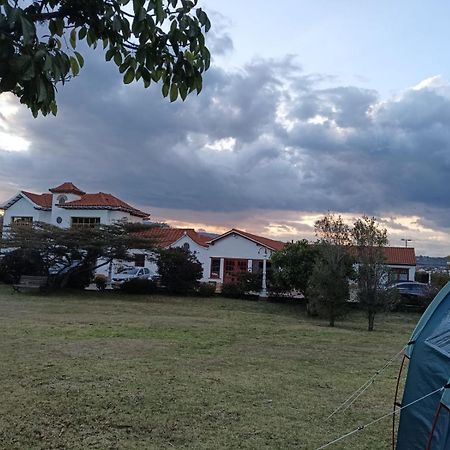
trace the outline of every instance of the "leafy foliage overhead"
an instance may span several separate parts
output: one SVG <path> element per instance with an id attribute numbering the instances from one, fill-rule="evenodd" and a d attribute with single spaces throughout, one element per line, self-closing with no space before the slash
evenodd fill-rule
<path id="1" fill-rule="evenodd" d="M 30 108 L 35 118 L 40 111 L 43 115 L 58 113 L 55 95 L 57 84 L 63 84 L 79 73 L 84 64 L 84 58 L 76 48 L 80 41 L 85 41 L 89 47 L 96 48 L 99 43 L 103 46 L 106 60 L 116 64 L 125 84 L 140 80 L 146 88 L 153 82 L 162 82 L 162 95 L 174 102 L 179 96 L 183 100 L 194 90 L 200 93 L 202 86 L 202 73 L 209 68 L 210 54 L 205 44 L 205 34 L 211 27 L 207 14 L 197 4 L 197 0 L 40 0 L 34 2 L 15 0 L 0 0 L 0 92 L 11 92 Z"/>

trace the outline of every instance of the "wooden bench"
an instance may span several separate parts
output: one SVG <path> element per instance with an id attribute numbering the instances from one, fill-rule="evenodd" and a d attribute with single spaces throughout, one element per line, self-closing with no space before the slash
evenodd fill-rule
<path id="1" fill-rule="evenodd" d="M 47 290 L 48 286 L 48 276 L 32 276 L 22 275 L 18 284 L 13 284 L 14 291 L 18 292 L 22 289 L 36 289 L 43 292 Z"/>

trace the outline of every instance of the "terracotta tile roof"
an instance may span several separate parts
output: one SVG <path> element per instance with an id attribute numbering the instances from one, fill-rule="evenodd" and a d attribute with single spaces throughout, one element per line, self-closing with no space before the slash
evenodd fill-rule
<path id="1" fill-rule="evenodd" d="M 77 187 L 71 182 L 65 182 L 60 185 L 54 188 L 49 189 L 50 192 L 55 193 L 71 193 L 79 195 L 83 195 L 86 193 Z"/>
<path id="2" fill-rule="evenodd" d="M 229 231 L 209 241 L 212 242 L 222 239 L 230 234 L 235 233 L 247 238 L 261 245 L 273 250 L 282 250 L 286 244 L 284 242 L 271 239 L 256 235 L 240 230 L 234 228 Z"/>
<path id="3" fill-rule="evenodd" d="M 385 252 L 386 260 L 387 264 L 398 265 L 416 265 L 416 259 L 415 252 L 414 248 L 408 247 L 409 248 L 403 247 L 386 247 Z"/>
<path id="4" fill-rule="evenodd" d="M 21 193 L 27 197 L 30 200 L 37 205 L 42 208 L 47 208 L 51 209 L 52 205 L 52 194 L 37 194 L 25 191 L 21 191 Z"/>
<path id="5" fill-rule="evenodd" d="M 57 206 L 67 209 L 107 209 L 118 210 L 130 213 L 132 215 L 145 218 L 150 215 L 131 206 L 125 202 L 112 195 L 107 193 L 100 192 L 98 193 L 90 193 L 82 195 L 80 199 L 64 203 Z"/>
<path id="6" fill-rule="evenodd" d="M 403 265 L 416 266 L 416 261 L 415 250 L 411 247 L 384 247 L 385 259 L 385 263 L 389 265 Z M 357 261 L 358 259 L 358 248 L 353 246 L 350 250 Z"/>
<path id="7" fill-rule="evenodd" d="M 168 247 L 186 235 L 200 246 L 207 247 L 208 245 L 209 238 L 201 235 L 193 229 L 182 228 L 154 227 L 147 230 L 141 231 L 136 233 L 137 236 L 151 238 L 156 240 L 156 245 L 161 248 L 164 248 Z"/>

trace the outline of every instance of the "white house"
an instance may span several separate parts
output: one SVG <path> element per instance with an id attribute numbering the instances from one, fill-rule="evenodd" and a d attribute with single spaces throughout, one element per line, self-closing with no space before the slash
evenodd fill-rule
<path id="1" fill-rule="evenodd" d="M 111 224 L 116 221 L 125 220 L 132 222 L 141 222 L 149 217 L 149 215 L 129 205 L 111 194 L 101 192 L 95 193 L 86 193 L 78 188 L 72 182 L 66 182 L 56 187 L 49 189 L 49 193 L 38 194 L 25 191 L 21 191 L 2 205 L 0 207 L 4 211 L 3 224 L 3 229 L 12 226 L 26 226 L 38 221 L 66 228 L 73 226 L 93 226 L 97 224 Z"/>

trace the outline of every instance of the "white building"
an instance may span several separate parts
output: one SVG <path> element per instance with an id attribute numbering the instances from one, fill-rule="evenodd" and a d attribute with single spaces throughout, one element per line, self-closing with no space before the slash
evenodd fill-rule
<path id="1" fill-rule="evenodd" d="M 0 207 L 4 211 L 3 224 L 3 229 L 16 225 L 26 226 L 38 221 L 66 228 L 73 226 L 93 226 L 97 224 L 111 224 L 116 221 L 125 220 L 132 222 L 141 222 L 150 215 L 131 206 L 125 202 L 110 194 L 101 192 L 95 193 L 86 193 L 78 188 L 72 182 L 65 182 L 59 186 L 49 189 L 50 193 L 37 194 L 25 191 L 21 191 L 2 205 Z"/>

